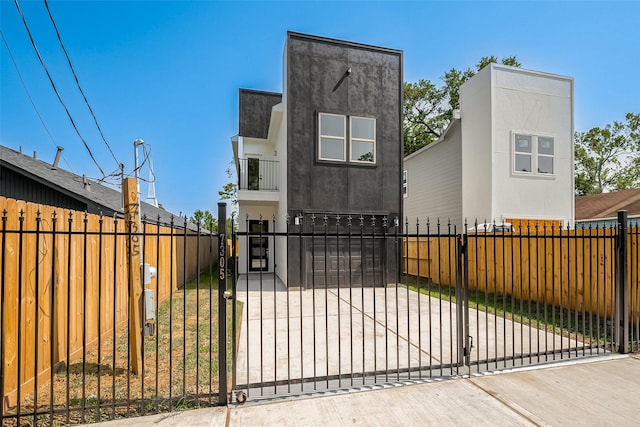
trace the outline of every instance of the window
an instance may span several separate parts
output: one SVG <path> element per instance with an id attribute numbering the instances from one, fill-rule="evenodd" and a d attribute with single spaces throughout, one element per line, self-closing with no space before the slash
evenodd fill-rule
<path id="1" fill-rule="evenodd" d="M 516 173 L 525 173 L 537 175 L 550 175 L 554 174 L 554 138 L 540 136 L 520 134 L 514 134 L 514 146 L 513 171 Z"/>
<path id="2" fill-rule="evenodd" d="M 319 113 L 319 122 L 318 157 L 321 160 L 357 163 L 374 164 L 376 160 L 376 122 L 374 118 L 341 115 L 325 113 Z M 349 139 L 347 144 L 347 134 Z"/>
<path id="3" fill-rule="evenodd" d="M 358 162 L 364 162 L 375 163 L 375 119 L 358 117 L 350 117 L 351 143 L 351 161 Z"/>
<path id="4" fill-rule="evenodd" d="M 321 113 L 319 116 L 319 158 L 323 160 L 345 161 L 346 157 L 345 130 L 346 120 L 345 116 Z"/>
<path id="5" fill-rule="evenodd" d="M 549 137 L 538 137 L 538 173 L 545 174 L 554 174 L 554 139 Z"/>
<path id="6" fill-rule="evenodd" d="M 407 196 L 407 174 L 408 176 L 407 170 L 405 170 L 403 171 L 402 182 L 402 189 L 403 197 L 406 198 Z"/>
<path id="7" fill-rule="evenodd" d="M 525 135 L 515 135 L 515 150 L 514 148 L 515 155 L 515 172 L 531 172 L 532 157 L 531 136 Z"/>

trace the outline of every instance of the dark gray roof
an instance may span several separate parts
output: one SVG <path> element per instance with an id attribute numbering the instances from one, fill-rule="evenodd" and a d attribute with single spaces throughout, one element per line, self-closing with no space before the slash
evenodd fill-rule
<path id="1" fill-rule="evenodd" d="M 53 165 L 4 146 L 0 145 L 0 165 L 8 168 L 43 185 L 89 205 L 97 206 L 102 214 L 123 216 L 123 201 L 121 192 L 105 185 L 62 169 L 58 167 L 53 169 Z M 158 220 L 164 224 L 169 224 L 173 220 L 176 225 L 184 225 L 184 219 L 164 210 L 149 204 L 142 202 L 141 207 L 142 216 L 147 218 L 148 222 L 154 223 Z M 86 181 L 90 185 L 85 185 Z"/>

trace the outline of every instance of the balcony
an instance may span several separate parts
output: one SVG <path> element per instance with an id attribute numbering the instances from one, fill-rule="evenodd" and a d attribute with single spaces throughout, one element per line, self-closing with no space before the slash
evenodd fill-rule
<path id="1" fill-rule="evenodd" d="M 278 161 L 265 160 L 261 160 L 254 158 L 238 159 L 239 167 L 239 177 L 238 190 L 259 191 L 269 191 L 276 192 L 279 190 L 278 185 Z"/>

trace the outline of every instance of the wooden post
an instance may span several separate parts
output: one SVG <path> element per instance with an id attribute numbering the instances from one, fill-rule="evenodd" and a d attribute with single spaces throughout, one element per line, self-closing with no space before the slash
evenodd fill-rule
<path id="1" fill-rule="evenodd" d="M 137 375 L 141 373 L 142 365 L 142 305 L 141 258 L 141 237 L 139 234 L 139 212 L 137 179 L 133 178 L 124 178 L 122 188 L 126 229 L 129 236 L 128 245 L 129 283 L 130 317 L 130 322 L 129 339 L 131 355 L 131 368 L 133 373 Z"/>

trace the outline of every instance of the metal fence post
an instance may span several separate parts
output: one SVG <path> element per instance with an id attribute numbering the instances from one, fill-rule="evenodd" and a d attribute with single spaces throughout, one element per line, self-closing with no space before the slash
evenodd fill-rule
<path id="1" fill-rule="evenodd" d="M 467 251 L 465 235 L 461 234 L 456 235 L 457 248 L 456 267 L 456 299 L 457 305 L 456 314 L 458 357 L 457 366 L 459 367 L 468 364 L 469 345 L 468 334 L 469 327 L 468 322 L 468 313 L 467 315 L 468 306 L 465 283 L 466 277 L 466 269 Z"/>
<path id="2" fill-rule="evenodd" d="M 625 354 L 629 352 L 629 294 L 627 279 L 627 211 L 623 210 L 618 211 L 618 229 L 616 243 L 616 301 L 617 339 L 618 349 L 619 353 Z"/>
<path id="3" fill-rule="evenodd" d="M 227 257 L 226 230 L 226 202 L 218 202 L 218 227 L 219 249 L 219 274 L 218 297 L 218 335 L 219 343 L 218 347 L 219 357 L 219 390 L 218 403 L 221 405 L 227 405 L 227 390 L 228 386 L 227 381 L 227 327 L 226 322 L 227 316 L 225 292 L 227 283 L 226 266 Z"/>

